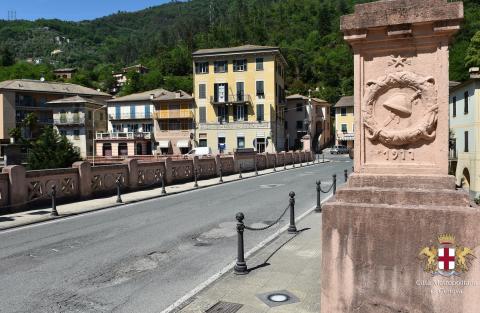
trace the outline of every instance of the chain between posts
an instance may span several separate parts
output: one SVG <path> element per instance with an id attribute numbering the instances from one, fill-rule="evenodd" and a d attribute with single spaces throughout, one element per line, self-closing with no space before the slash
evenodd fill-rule
<path id="1" fill-rule="evenodd" d="M 283 217 L 286 213 L 287 211 L 290 207 L 290 205 L 288 205 L 280 216 L 272 223 L 264 227 L 260 227 L 258 228 L 244 225 L 244 228 L 248 230 L 255 231 L 260 231 L 265 230 L 273 226 L 279 222 Z"/>

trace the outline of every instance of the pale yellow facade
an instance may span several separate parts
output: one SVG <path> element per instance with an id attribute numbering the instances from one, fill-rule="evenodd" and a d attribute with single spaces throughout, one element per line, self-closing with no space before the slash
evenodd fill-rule
<path id="1" fill-rule="evenodd" d="M 259 49 L 259 51 L 240 51 L 229 53 L 213 53 L 206 55 L 194 55 L 194 96 L 196 104 L 195 117 L 197 127 L 195 136 L 197 145 L 210 147 L 214 153 L 222 152 L 226 153 L 233 152 L 239 148 L 253 148 L 260 152 L 268 152 L 281 151 L 285 149 L 284 112 L 285 101 L 284 90 L 285 62 L 278 49 Z M 247 68 L 243 71 L 234 71 L 234 60 L 247 60 Z M 225 84 L 224 99 L 215 99 L 217 84 Z M 208 63 L 208 73 L 196 73 L 196 63 Z M 226 72 L 215 72 L 215 65 L 217 61 L 226 62 Z M 264 94 L 259 94 L 257 88 L 257 82 L 263 81 Z M 225 120 L 219 120 L 220 112 L 223 106 L 227 112 Z M 239 89 L 239 83 L 243 85 L 243 94 Z M 262 65 L 257 67 L 259 59 L 263 60 Z M 261 113 L 263 106 L 263 119 Z M 204 87 L 204 92 L 200 89 Z"/>
<path id="2" fill-rule="evenodd" d="M 354 114 L 353 97 L 343 97 L 335 106 L 335 145 L 343 145 L 349 148 L 353 148 L 354 145 L 355 129 L 354 130 L 355 124 Z M 351 98 L 352 103 L 346 104 L 349 100 L 344 99 L 346 98 Z"/>

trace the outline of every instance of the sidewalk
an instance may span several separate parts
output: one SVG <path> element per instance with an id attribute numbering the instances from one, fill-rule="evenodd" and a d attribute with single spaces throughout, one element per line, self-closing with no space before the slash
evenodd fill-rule
<path id="1" fill-rule="evenodd" d="M 65 204 L 57 205 L 57 210 L 61 217 L 54 217 L 50 215 L 52 208 L 47 208 L 22 212 L 5 215 L 0 215 L 0 231 L 12 228 L 59 218 L 117 206 L 170 195 L 197 189 L 213 186 L 219 184 L 219 177 L 198 181 L 198 188 L 194 188 L 194 182 L 190 182 L 182 184 L 170 185 L 165 187 L 167 195 L 161 195 L 161 186 L 154 188 L 122 194 L 121 196 L 123 203 L 120 204 L 116 203 L 116 196 L 105 197 Z M 226 183 L 239 180 L 239 174 L 234 174 L 222 177 L 225 184 Z M 264 175 L 274 173 L 274 169 L 259 170 L 258 175 Z M 242 173 L 243 179 L 255 177 L 255 172 Z M 276 168 L 278 172 L 284 171 L 283 166 Z M 293 165 L 287 165 L 287 170 L 293 169 Z M 330 162 L 326 158 L 325 163 Z M 307 163 L 303 163 L 303 166 L 307 166 Z M 296 168 L 301 167 L 297 163 Z M 308 166 L 312 166 L 310 162 Z"/>
<path id="2" fill-rule="evenodd" d="M 232 270 L 226 274 L 214 283 L 195 296 L 191 302 L 178 312 L 187 313 L 220 312 L 255 313 L 316 313 L 320 312 L 320 296 L 321 242 L 321 214 L 312 212 L 297 224 L 297 229 L 301 231 L 296 235 L 292 235 L 285 232 L 272 242 L 258 252 L 253 257 L 246 259 L 248 268 L 252 269 L 248 275 L 235 275 Z M 297 303 L 283 304 L 270 302 L 270 305 L 278 305 L 271 307 L 264 303 L 259 297 L 266 298 L 265 294 L 275 291 L 286 291 L 298 299 Z M 237 304 L 238 311 L 234 310 L 218 310 L 219 301 L 226 303 Z"/>

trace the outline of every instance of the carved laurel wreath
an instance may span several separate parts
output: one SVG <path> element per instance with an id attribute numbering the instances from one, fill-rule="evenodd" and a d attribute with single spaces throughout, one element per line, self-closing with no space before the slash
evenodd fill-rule
<path id="1" fill-rule="evenodd" d="M 435 87 L 435 81 L 433 77 L 423 77 L 408 71 L 399 71 L 401 72 L 390 73 L 376 81 L 369 81 L 363 103 L 365 103 L 364 117 L 364 125 L 367 131 L 366 136 L 371 142 L 378 141 L 386 145 L 395 146 L 399 146 L 423 140 L 433 140 L 436 135 L 436 128 L 438 116 L 437 95 Z M 375 119 L 374 114 L 374 106 L 379 97 L 392 88 L 408 88 L 413 89 L 415 93 L 410 100 L 414 106 L 423 103 L 426 109 L 422 118 L 413 126 L 403 129 L 388 129 Z"/>

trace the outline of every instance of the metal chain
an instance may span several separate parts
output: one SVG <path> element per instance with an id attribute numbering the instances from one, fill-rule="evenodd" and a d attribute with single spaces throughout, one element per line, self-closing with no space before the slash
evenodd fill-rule
<path id="1" fill-rule="evenodd" d="M 288 205 L 278 219 L 269 225 L 268 225 L 264 227 L 259 228 L 251 227 L 244 225 L 245 229 L 253 231 L 258 231 L 265 230 L 273 226 L 278 223 L 285 214 L 289 208 L 291 206 L 289 205 Z"/>
<path id="2" fill-rule="evenodd" d="M 331 191 L 334 185 L 333 183 L 332 183 L 328 190 L 324 191 L 321 187 L 320 185 L 320 191 L 323 193 L 327 193 Z"/>

